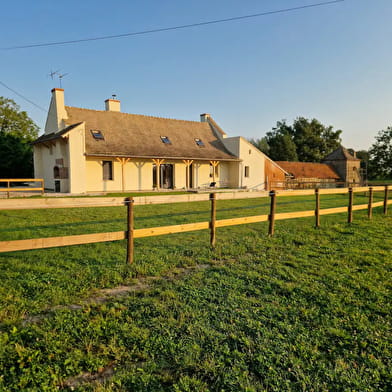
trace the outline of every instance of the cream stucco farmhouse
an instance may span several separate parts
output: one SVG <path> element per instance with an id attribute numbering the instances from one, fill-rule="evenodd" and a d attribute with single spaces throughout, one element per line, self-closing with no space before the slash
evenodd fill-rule
<path id="1" fill-rule="evenodd" d="M 256 189 L 261 190 L 267 188 L 269 172 L 278 173 L 284 178 L 284 171 L 243 137 L 229 137 L 216 123 L 209 114 L 201 114 L 201 122 L 179 120 L 123 113 L 120 110 L 120 101 L 115 99 L 105 100 L 105 110 L 101 111 L 64 106 L 64 89 L 56 88 L 52 91 L 52 96 L 44 132 L 34 143 L 34 155 L 35 177 L 45 179 L 45 188 L 58 192 L 77 194 L 92 192 L 107 192 L 161 189 L 194 189 L 213 186 L 222 187 Z"/>

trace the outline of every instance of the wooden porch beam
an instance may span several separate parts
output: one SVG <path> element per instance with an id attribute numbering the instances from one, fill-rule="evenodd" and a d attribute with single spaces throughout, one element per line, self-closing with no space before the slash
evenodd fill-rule
<path id="1" fill-rule="evenodd" d="M 120 161 L 122 172 L 122 192 L 126 191 L 125 190 L 125 181 L 124 168 L 125 164 L 129 162 L 131 158 L 117 157 L 116 156 L 116 159 L 119 163 Z"/>
<path id="2" fill-rule="evenodd" d="M 210 162 L 210 163 L 213 167 L 213 182 L 215 182 L 216 174 L 216 167 L 221 163 L 218 161 L 213 160 L 211 161 Z"/>
<path id="3" fill-rule="evenodd" d="M 183 160 L 183 162 L 186 166 L 186 189 L 189 189 L 190 187 L 190 166 L 192 165 L 193 161 L 194 160 Z"/>

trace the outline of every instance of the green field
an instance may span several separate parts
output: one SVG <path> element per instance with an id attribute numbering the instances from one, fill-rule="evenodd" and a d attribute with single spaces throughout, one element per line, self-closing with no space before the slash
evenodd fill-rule
<path id="1" fill-rule="evenodd" d="M 262 223 L 218 229 L 216 250 L 209 249 L 209 231 L 194 232 L 135 240 L 135 265 L 125 265 L 126 246 L 125 241 L 0 254 L 0 391 L 312 391 L 392 391 L 392 306 L 391 302 L 392 238 L 392 218 L 383 216 L 381 208 L 376 208 L 370 222 L 365 211 L 354 212 L 354 223 L 348 226 L 346 214 L 321 216 L 321 229 L 314 229 L 314 218 L 276 222 L 275 237 L 267 238 L 268 224 Z M 0 211 L 0 240 L 7 240 L 125 230 L 125 207 L 16 211 Z M 135 228 L 204 221 L 209 219 L 209 204 L 205 202 L 135 206 Z M 269 213 L 269 199 L 218 201 L 218 219 Z M 283 197 L 278 199 L 277 212 L 314 209 L 314 200 L 310 197 Z M 322 208 L 347 205 L 347 195 L 326 195 L 321 198 Z M 366 194 L 355 194 L 355 204 L 366 204 Z M 101 290 L 121 287 L 123 294 Z M 375 201 L 382 200 L 382 193 L 376 193 Z"/>

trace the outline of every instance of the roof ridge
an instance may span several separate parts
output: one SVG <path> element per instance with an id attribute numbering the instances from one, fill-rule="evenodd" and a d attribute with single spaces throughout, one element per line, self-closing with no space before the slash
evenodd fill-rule
<path id="1" fill-rule="evenodd" d="M 161 120 L 166 120 L 183 122 L 190 123 L 200 124 L 204 124 L 205 123 L 199 121 L 193 120 L 188 120 L 180 119 L 165 117 L 156 116 L 140 114 L 128 113 L 122 112 L 118 112 L 102 110 L 83 108 L 76 107 L 72 106 L 69 106 L 65 105 L 65 108 L 76 109 L 85 111 L 89 111 L 107 113 L 115 113 L 119 115 L 134 116 L 142 117 Z"/>
<path id="2" fill-rule="evenodd" d="M 323 160 L 323 161 L 332 160 L 355 160 L 359 161 L 360 159 L 350 153 L 349 150 L 342 145 L 339 146 L 339 147 L 326 156 Z M 341 157 L 338 156 L 341 155 Z"/>
<path id="3" fill-rule="evenodd" d="M 210 115 L 207 122 L 220 133 L 223 135 L 228 135 L 223 130 L 216 122 L 212 117 L 211 115 Z"/>

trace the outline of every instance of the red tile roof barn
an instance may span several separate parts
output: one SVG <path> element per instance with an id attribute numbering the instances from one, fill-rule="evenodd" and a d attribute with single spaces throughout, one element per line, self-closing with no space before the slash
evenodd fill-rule
<path id="1" fill-rule="evenodd" d="M 328 164 L 318 163 L 299 162 L 277 161 L 276 163 L 293 176 L 297 179 L 305 178 L 324 179 L 334 179 L 339 180 L 340 176 L 336 172 L 332 166 Z"/>

